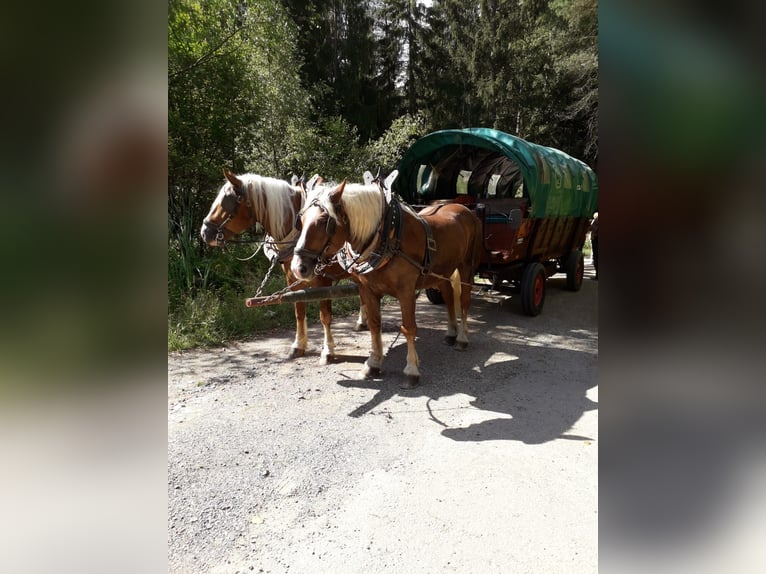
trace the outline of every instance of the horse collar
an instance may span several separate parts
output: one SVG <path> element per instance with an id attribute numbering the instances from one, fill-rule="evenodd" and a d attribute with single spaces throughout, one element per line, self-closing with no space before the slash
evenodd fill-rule
<path id="1" fill-rule="evenodd" d="M 387 206 L 377 231 L 369 245 L 358 254 L 354 253 L 347 242 L 344 250 L 339 251 L 339 262 L 345 270 L 360 275 L 366 274 L 383 267 L 400 251 L 402 228 L 401 205 L 397 199 L 393 198 Z"/>

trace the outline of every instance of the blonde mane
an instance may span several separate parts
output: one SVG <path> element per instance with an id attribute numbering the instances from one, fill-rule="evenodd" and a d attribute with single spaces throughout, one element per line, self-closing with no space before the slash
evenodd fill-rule
<path id="1" fill-rule="evenodd" d="M 242 181 L 252 204 L 253 212 L 257 221 L 266 228 L 266 221 L 268 225 L 267 233 L 278 241 L 282 240 L 292 231 L 296 215 L 296 210 L 293 201 L 294 193 L 301 193 L 300 188 L 292 186 L 289 182 L 277 179 L 250 173 L 246 173 L 237 177 Z M 218 199 L 220 200 L 228 185 L 232 185 L 227 182 L 222 189 Z"/>
<path id="2" fill-rule="evenodd" d="M 341 199 L 341 203 L 349 223 L 349 234 L 348 243 L 355 248 L 368 242 L 377 230 L 383 215 L 382 193 L 377 184 L 366 185 L 362 184 L 346 184 Z M 330 200 L 329 193 L 336 186 L 323 186 L 318 196 L 318 200 L 332 218 L 338 221 L 338 216 Z"/>

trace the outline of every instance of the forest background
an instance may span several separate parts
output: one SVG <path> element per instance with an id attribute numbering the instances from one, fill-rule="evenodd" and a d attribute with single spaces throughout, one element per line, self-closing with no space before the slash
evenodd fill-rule
<path id="1" fill-rule="evenodd" d="M 292 322 L 292 307 L 285 305 L 254 309 L 245 308 L 243 299 L 253 294 L 270 266 L 262 255 L 241 263 L 254 247 L 236 246 L 226 252 L 204 246 L 199 236 L 200 225 L 223 181 L 222 167 L 286 179 L 294 175 L 319 173 L 328 179 L 361 180 L 364 170 L 390 172 L 412 142 L 433 130 L 488 126 L 568 153 L 596 168 L 598 159 L 598 0 L 261 0 L 169 0 L 168 23 L 168 349 L 175 350 L 219 343 Z M 274 273 L 263 291 L 269 294 L 285 285 L 281 273 Z M 356 300 L 335 301 L 334 310 L 341 313 L 355 310 Z M 316 318 L 316 305 L 310 305 L 310 318 Z"/>

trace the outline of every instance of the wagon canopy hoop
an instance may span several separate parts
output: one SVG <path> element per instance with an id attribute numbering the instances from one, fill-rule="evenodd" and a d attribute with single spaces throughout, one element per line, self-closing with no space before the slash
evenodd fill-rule
<path id="1" fill-rule="evenodd" d="M 597 206 L 598 186 L 596 175 L 585 163 L 559 150 L 529 142 L 523 139 L 497 130 L 486 128 L 472 128 L 437 131 L 420 138 L 405 153 L 398 166 L 399 176 L 394 183 L 394 191 L 411 204 L 422 204 L 423 197 L 418 182 L 423 170 L 434 172 L 434 163 L 449 163 L 453 155 L 475 150 L 501 158 L 505 158 L 517 166 L 523 180 L 524 192 L 530 198 L 531 217 L 591 217 Z M 474 183 L 476 176 L 469 171 L 459 174 L 466 179 L 463 184 L 489 195 L 488 185 L 492 173 Z M 449 184 L 454 185 L 455 174 Z M 465 187 L 459 193 L 467 193 Z"/>

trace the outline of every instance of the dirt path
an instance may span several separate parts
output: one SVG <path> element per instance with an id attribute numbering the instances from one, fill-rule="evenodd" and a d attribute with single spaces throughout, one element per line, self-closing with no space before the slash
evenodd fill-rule
<path id="1" fill-rule="evenodd" d="M 381 573 L 589 573 L 597 571 L 597 282 L 586 279 L 580 293 L 563 291 L 564 276 L 549 278 L 545 309 L 536 319 L 522 315 L 518 294 L 488 295 L 473 298 L 470 349 L 461 353 L 443 345 L 446 311 L 420 298 L 418 305 L 418 349 L 423 383 L 411 392 L 398 389 L 406 353 L 404 337 L 396 338 L 400 319 L 398 305 L 384 306 L 384 345 L 388 349 L 382 380 L 362 381 L 356 376 L 369 350 L 369 333 L 353 333 L 351 318 L 338 320 L 335 333 L 339 362 L 319 368 L 320 327 L 309 328 L 313 353 L 293 363 L 283 360 L 293 336 L 286 331 L 210 351 L 173 354 L 168 359 L 168 425 L 169 571 L 173 573 Z"/>

